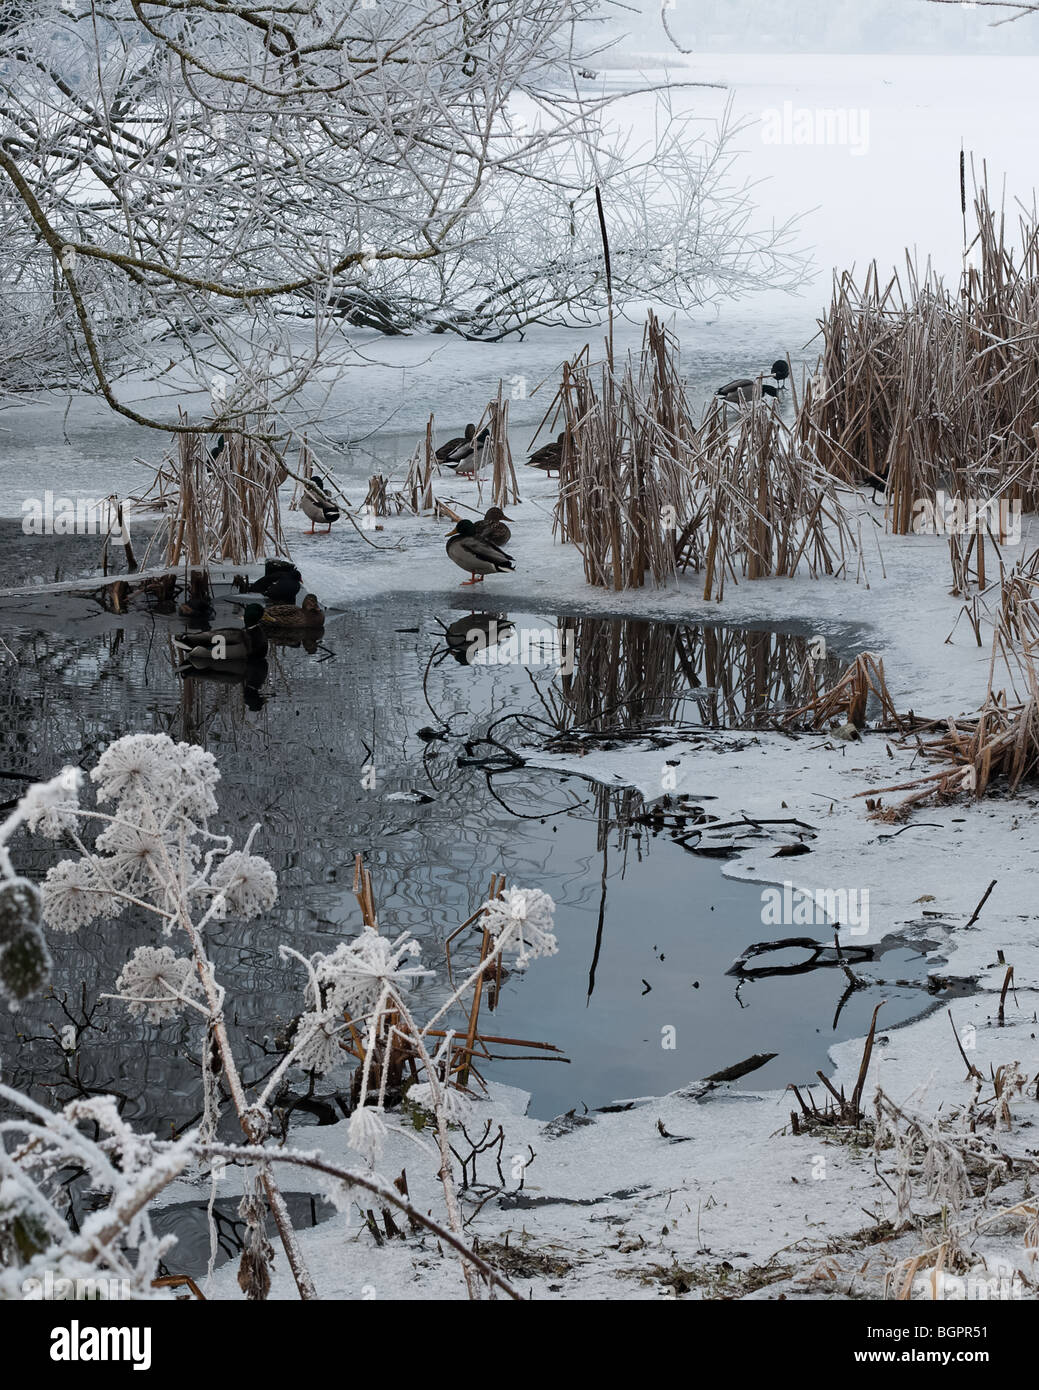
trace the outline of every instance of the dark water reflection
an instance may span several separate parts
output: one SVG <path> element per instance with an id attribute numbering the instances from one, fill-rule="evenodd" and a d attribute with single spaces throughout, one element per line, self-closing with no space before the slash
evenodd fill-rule
<path id="1" fill-rule="evenodd" d="M 412 930 L 423 942 L 423 963 L 441 972 L 419 988 L 418 1016 L 443 995 L 443 941 L 483 898 L 492 873 L 549 891 L 558 903 L 559 956 L 506 980 L 497 1012 L 483 1016 L 485 1032 L 556 1043 L 571 1061 L 495 1061 L 486 1074 L 530 1090 L 537 1116 L 677 1087 L 760 1051 L 780 1054 L 750 1084 L 780 1085 L 812 1076 L 834 1038 L 864 1032 L 877 992 L 865 989 L 848 1000 L 835 1033 L 830 1024 L 846 980 L 833 969 L 736 986 L 724 972 L 747 945 L 763 938 L 760 893 L 637 820 L 644 808 L 635 793 L 599 789 L 579 777 L 477 761 L 497 749 L 478 740 L 489 730 L 504 745 L 520 743 L 524 724 L 502 717 L 525 711 L 528 731 L 545 733 L 550 713 L 561 727 L 629 728 L 672 718 L 712 726 L 760 722 L 763 703 L 803 691 L 807 635 L 582 618 L 561 620 L 577 637 L 574 674 L 497 663 L 444 642 L 444 631 L 466 614 L 431 611 L 419 599 L 402 597 L 331 615 L 320 648 L 272 647 L 263 690 L 177 675 L 169 637 L 176 620 L 102 615 L 95 604 L 39 602 L 31 612 L 0 605 L 0 660 L 0 773 L 50 774 L 67 760 L 90 767 L 109 740 L 132 730 L 161 730 L 212 749 L 221 766 L 221 826 L 243 837 L 254 820 L 263 824 L 258 846 L 278 870 L 282 898 L 273 919 L 217 926 L 211 940 L 249 1078 L 269 1067 L 263 1048 L 298 1012 L 301 980 L 276 954 L 282 940 L 304 953 L 328 949 L 361 926 L 351 886 L 355 853 L 362 853 L 372 873 L 384 931 Z M 124 1094 L 128 1115 L 163 1133 L 194 1118 L 197 1038 L 186 1022 L 142 1030 L 117 1006 L 99 1005 L 73 1064 L 82 1085 Z M 55 940 L 56 982 L 73 1014 L 110 987 L 130 948 L 152 938 L 121 921 Z M 71 1093 L 49 1026 L 67 1021 L 52 1001 L 0 1020 L 5 1075 L 65 1100 Z M 859 971 L 865 978 L 925 977 L 923 960 L 899 949 Z M 22 871 L 40 877 L 59 854 L 51 843 L 20 838 L 13 848 Z M 887 991 L 886 1026 L 923 1010 L 927 995 L 909 985 Z M 557 632 L 557 616 L 513 613 L 515 630 Z M 476 944 L 461 942 L 453 959 L 463 966 Z M 0 780 L 0 801 L 17 794 L 17 782 Z M 661 1047 L 663 1029 L 675 1028 L 675 1047 Z"/>

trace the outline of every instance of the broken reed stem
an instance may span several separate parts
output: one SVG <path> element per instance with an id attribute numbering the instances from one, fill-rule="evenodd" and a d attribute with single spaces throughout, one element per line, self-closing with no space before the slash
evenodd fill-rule
<path id="1" fill-rule="evenodd" d="M 1013 966 L 1008 966 L 1005 976 L 1000 996 L 998 1015 L 998 1022 L 999 1026 L 1004 1026 L 1004 1015 L 1006 996 L 1014 978 L 1014 970 Z"/>

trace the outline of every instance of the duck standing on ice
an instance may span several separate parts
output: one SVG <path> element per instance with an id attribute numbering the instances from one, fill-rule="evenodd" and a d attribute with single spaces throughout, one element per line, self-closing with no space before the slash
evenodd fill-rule
<path id="1" fill-rule="evenodd" d="M 448 557 L 458 566 L 469 573 L 471 578 L 463 582 L 463 587 L 482 582 L 486 574 L 515 570 L 514 560 L 492 541 L 477 534 L 477 525 L 469 520 L 460 520 L 455 529 L 447 538 L 446 549 Z"/>

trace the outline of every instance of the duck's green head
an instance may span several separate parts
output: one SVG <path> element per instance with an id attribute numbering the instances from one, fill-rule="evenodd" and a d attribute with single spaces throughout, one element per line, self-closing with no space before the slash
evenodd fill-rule
<path id="1" fill-rule="evenodd" d="M 470 537 L 474 535 L 475 531 L 475 523 L 468 519 L 464 519 L 457 522 L 455 529 L 448 538 L 456 537 Z"/>
<path id="2" fill-rule="evenodd" d="M 252 603 L 247 605 L 244 611 L 244 623 L 247 628 L 254 626 L 261 622 L 265 610 L 263 606 L 259 604 Z"/>

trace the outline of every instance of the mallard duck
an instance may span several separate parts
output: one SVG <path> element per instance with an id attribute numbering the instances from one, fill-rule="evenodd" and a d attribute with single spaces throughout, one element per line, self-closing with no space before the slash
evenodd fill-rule
<path id="1" fill-rule="evenodd" d="M 293 604 L 273 604 L 266 607 L 261 620 L 264 625 L 279 628 L 323 628 L 325 616 L 314 594 L 306 594 L 300 607 Z"/>
<path id="2" fill-rule="evenodd" d="M 746 377 L 737 379 L 718 389 L 715 396 L 730 404 L 745 404 L 753 399 L 759 379 Z M 772 365 L 770 372 L 762 375 L 769 375 L 782 385 L 790 375 L 788 363 L 783 359 L 778 359 Z M 779 387 L 761 383 L 760 390 L 763 397 L 777 398 L 779 394 Z"/>
<path id="3" fill-rule="evenodd" d="M 265 608 L 258 604 L 249 604 L 244 611 L 244 626 L 186 632 L 174 639 L 174 646 L 184 654 L 184 661 L 192 666 L 223 668 L 238 665 L 244 666 L 265 656 L 267 649 L 267 638 L 261 626 Z"/>
<path id="4" fill-rule="evenodd" d="M 472 437 L 453 452 L 451 456 L 446 460 L 447 466 L 455 468 L 457 476 L 473 476 L 475 470 L 479 467 L 480 455 L 487 442 L 490 432 L 489 427 L 483 429 L 479 434 Z"/>
<path id="5" fill-rule="evenodd" d="M 332 524 L 340 519 L 340 510 L 325 492 L 323 478 L 315 475 L 305 484 L 301 505 L 304 513 L 313 522 L 310 531 L 303 534 L 315 535 L 315 527 L 318 522 L 326 524 L 329 532 Z"/>
<path id="6" fill-rule="evenodd" d="M 512 532 L 506 523 L 511 519 L 506 517 L 502 509 L 498 507 L 488 509 L 482 521 L 475 523 L 475 534 L 479 539 L 486 540 L 497 546 L 502 547 L 510 540 Z"/>
<path id="7" fill-rule="evenodd" d="M 553 471 L 560 472 L 563 449 L 566 437 L 565 432 L 559 434 L 556 440 L 543 446 L 528 456 L 527 466 L 538 468 L 549 474 Z"/>
<path id="8" fill-rule="evenodd" d="M 241 592 L 262 594 L 268 602 L 293 604 L 302 585 L 302 579 L 299 571 L 291 561 L 276 558 L 265 561 L 265 574 L 250 582 L 236 575 L 235 586 Z"/>
<path id="9" fill-rule="evenodd" d="M 458 462 L 462 455 L 457 451 L 464 450 L 471 453 L 471 445 L 476 433 L 476 425 L 471 423 L 465 427 L 464 435 L 449 440 L 435 451 L 435 458 L 442 463 L 453 463 Z"/>
<path id="10" fill-rule="evenodd" d="M 457 522 L 455 530 L 447 539 L 446 548 L 448 557 L 458 566 L 470 573 L 471 579 L 462 582 L 464 587 L 481 581 L 486 574 L 514 570 L 515 566 L 512 558 L 492 542 L 477 536 L 475 524 L 467 519 Z"/>

